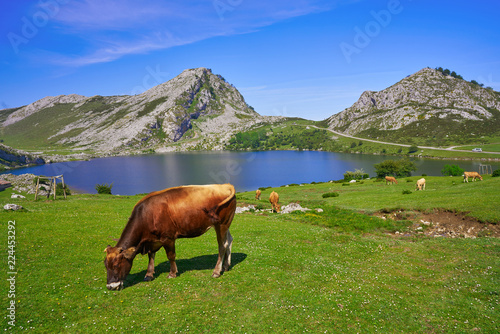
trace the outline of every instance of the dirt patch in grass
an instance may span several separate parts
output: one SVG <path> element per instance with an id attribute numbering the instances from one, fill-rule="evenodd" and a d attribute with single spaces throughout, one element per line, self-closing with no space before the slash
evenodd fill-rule
<path id="1" fill-rule="evenodd" d="M 412 236 L 419 234 L 434 237 L 469 238 L 484 237 L 493 237 L 500 238 L 500 225 L 481 222 L 474 218 L 466 215 L 465 213 L 457 213 L 446 210 L 434 210 L 430 212 L 408 211 L 400 210 L 389 212 L 383 210 L 374 214 L 382 219 L 407 220 L 413 223 L 408 231 L 392 233 L 395 235 Z"/>

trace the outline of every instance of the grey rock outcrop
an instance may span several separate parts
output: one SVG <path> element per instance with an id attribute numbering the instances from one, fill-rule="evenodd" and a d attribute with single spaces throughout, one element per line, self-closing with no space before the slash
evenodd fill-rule
<path id="1" fill-rule="evenodd" d="M 395 130 L 421 120 L 438 119 L 447 119 L 458 122 L 472 120 L 481 120 L 486 121 L 494 117 L 493 112 L 498 113 L 500 109 L 500 97 L 498 93 L 458 78 L 447 76 L 436 70 L 429 68 L 425 68 L 407 77 L 390 87 L 379 92 L 365 91 L 353 105 L 327 119 L 330 128 L 352 135 L 371 128 L 382 130 Z"/>
<path id="2" fill-rule="evenodd" d="M 88 150 L 102 154 L 153 149 L 159 152 L 163 151 L 197 149 L 221 149 L 233 133 L 242 131 L 256 124 L 271 119 L 259 115 L 246 102 L 236 88 L 219 75 L 213 74 L 211 70 L 206 68 L 187 69 L 174 78 L 137 95 L 86 97 L 74 94 L 65 96 L 47 97 L 24 107 L 14 110 L 3 123 L 4 130 L 26 121 L 31 126 L 43 127 L 47 131 L 39 131 L 47 136 L 40 139 L 77 150 Z M 27 121 L 36 113 L 47 113 L 47 118 L 38 117 L 36 125 Z M 186 143 L 176 144 L 183 139 Z"/>

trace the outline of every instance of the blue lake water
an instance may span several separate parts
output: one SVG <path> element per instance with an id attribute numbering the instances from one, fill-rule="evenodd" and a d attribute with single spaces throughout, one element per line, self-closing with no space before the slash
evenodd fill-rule
<path id="1" fill-rule="evenodd" d="M 95 193 L 95 184 L 113 183 L 112 194 L 129 195 L 149 192 L 175 186 L 193 184 L 232 183 L 238 192 L 254 190 L 260 187 L 270 186 L 274 187 L 294 183 L 308 183 L 342 179 L 344 172 L 362 169 L 371 176 L 375 175 L 373 165 L 388 159 L 400 159 L 395 157 L 342 153 L 307 151 L 224 152 L 195 152 L 102 158 L 90 160 L 50 164 L 8 171 L 14 174 L 32 173 L 36 175 L 53 176 L 63 174 L 66 183 L 72 188 L 80 192 Z M 480 161 L 469 161 L 414 159 L 418 169 L 413 175 L 426 174 L 436 176 L 441 175 L 441 170 L 445 164 L 455 164 L 468 171 L 477 171 Z M 499 167 L 493 165 L 493 170 Z"/>

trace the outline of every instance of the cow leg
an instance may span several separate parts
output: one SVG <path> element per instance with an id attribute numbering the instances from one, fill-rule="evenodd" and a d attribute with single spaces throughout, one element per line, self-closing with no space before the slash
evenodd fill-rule
<path id="1" fill-rule="evenodd" d="M 150 251 L 148 253 L 149 261 L 146 275 L 145 276 L 144 281 L 152 281 L 154 278 L 154 273 L 155 273 L 154 269 L 154 265 L 155 253 L 154 253 Z"/>
<path id="2" fill-rule="evenodd" d="M 175 260 L 176 255 L 175 250 L 175 240 L 170 240 L 164 245 L 165 251 L 166 249 L 167 258 L 169 259 L 170 267 L 170 271 L 168 277 L 169 278 L 174 278 L 177 276 L 177 272 L 178 272 Z"/>
<path id="3" fill-rule="evenodd" d="M 226 248 L 223 265 L 223 269 L 224 271 L 228 271 L 230 267 L 231 263 L 231 254 L 232 244 L 233 238 L 230 233 L 228 229 L 226 235 L 225 249 Z"/>
<path id="4" fill-rule="evenodd" d="M 226 254 L 228 243 L 227 237 L 228 229 L 227 225 L 214 225 L 217 237 L 218 245 L 218 259 L 212 275 L 212 277 L 216 278 L 220 277 L 222 269 L 223 260 L 226 258 Z"/>

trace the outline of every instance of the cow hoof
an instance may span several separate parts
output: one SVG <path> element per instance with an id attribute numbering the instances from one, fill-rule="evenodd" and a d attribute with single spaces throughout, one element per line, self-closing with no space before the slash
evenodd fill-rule
<path id="1" fill-rule="evenodd" d="M 147 275 L 144 279 L 144 281 L 148 281 L 147 282 L 154 280 L 154 277 L 148 276 Z"/>
<path id="2" fill-rule="evenodd" d="M 215 273 L 213 273 L 212 276 L 214 278 L 218 278 L 222 275 Z"/>
<path id="3" fill-rule="evenodd" d="M 169 274 L 168 277 L 170 279 L 176 278 L 176 275 Z"/>

